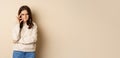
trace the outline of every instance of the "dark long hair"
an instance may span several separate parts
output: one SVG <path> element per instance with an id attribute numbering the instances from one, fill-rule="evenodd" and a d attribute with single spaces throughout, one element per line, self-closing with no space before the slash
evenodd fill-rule
<path id="1" fill-rule="evenodd" d="M 24 6 L 21 6 L 18 12 L 18 15 L 20 15 L 20 13 L 24 10 L 26 10 L 28 13 L 29 19 L 28 17 L 27 24 L 29 26 L 28 29 L 31 29 L 33 27 L 32 16 L 31 9 L 26 5 L 22 5 Z M 22 29 L 23 25 L 23 20 L 20 24 L 20 31 Z"/>

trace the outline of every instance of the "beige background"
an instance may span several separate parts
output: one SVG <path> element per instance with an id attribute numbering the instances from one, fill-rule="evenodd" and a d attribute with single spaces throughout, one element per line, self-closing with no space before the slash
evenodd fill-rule
<path id="1" fill-rule="evenodd" d="M 19 7 L 23 5 L 28 5 L 32 10 L 34 21 L 37 23 L 39 31 L 38 33 L 37 52 L 37 58 L 120 58 L 120 1 L 118 0 L 4 0 L 0 1 L 0 58 L 12 58 L 12 35 L 11 31 L 14 25 L 17 21 L 16 18 Z"/>

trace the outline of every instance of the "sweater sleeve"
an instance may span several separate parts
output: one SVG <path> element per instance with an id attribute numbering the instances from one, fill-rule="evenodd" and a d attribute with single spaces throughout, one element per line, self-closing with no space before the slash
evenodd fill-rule
<path id="1" fill-rule="evenodd" d="M 16 24 L 12 31 L 12 34 L 13 40 L 17 41 L 19 38 L 19 24 Z"/>

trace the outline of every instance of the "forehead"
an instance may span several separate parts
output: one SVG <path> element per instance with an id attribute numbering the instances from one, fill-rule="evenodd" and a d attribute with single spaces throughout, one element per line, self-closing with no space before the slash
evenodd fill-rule
<path id="1" fill-rule="evenodd" d="M 20 12 L 23 14 L 27 14 L 28 13 L 27 10 L 24 10 Z"/>

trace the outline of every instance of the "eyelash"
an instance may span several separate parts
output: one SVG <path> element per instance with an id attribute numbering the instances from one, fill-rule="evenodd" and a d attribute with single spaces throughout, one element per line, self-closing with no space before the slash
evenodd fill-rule
<path id="1" fill-rule="evenodd" d="M 23 13 L 22 15 L 24 15 Z M 28 15 L 27 13 L 26 15 Z"/>

